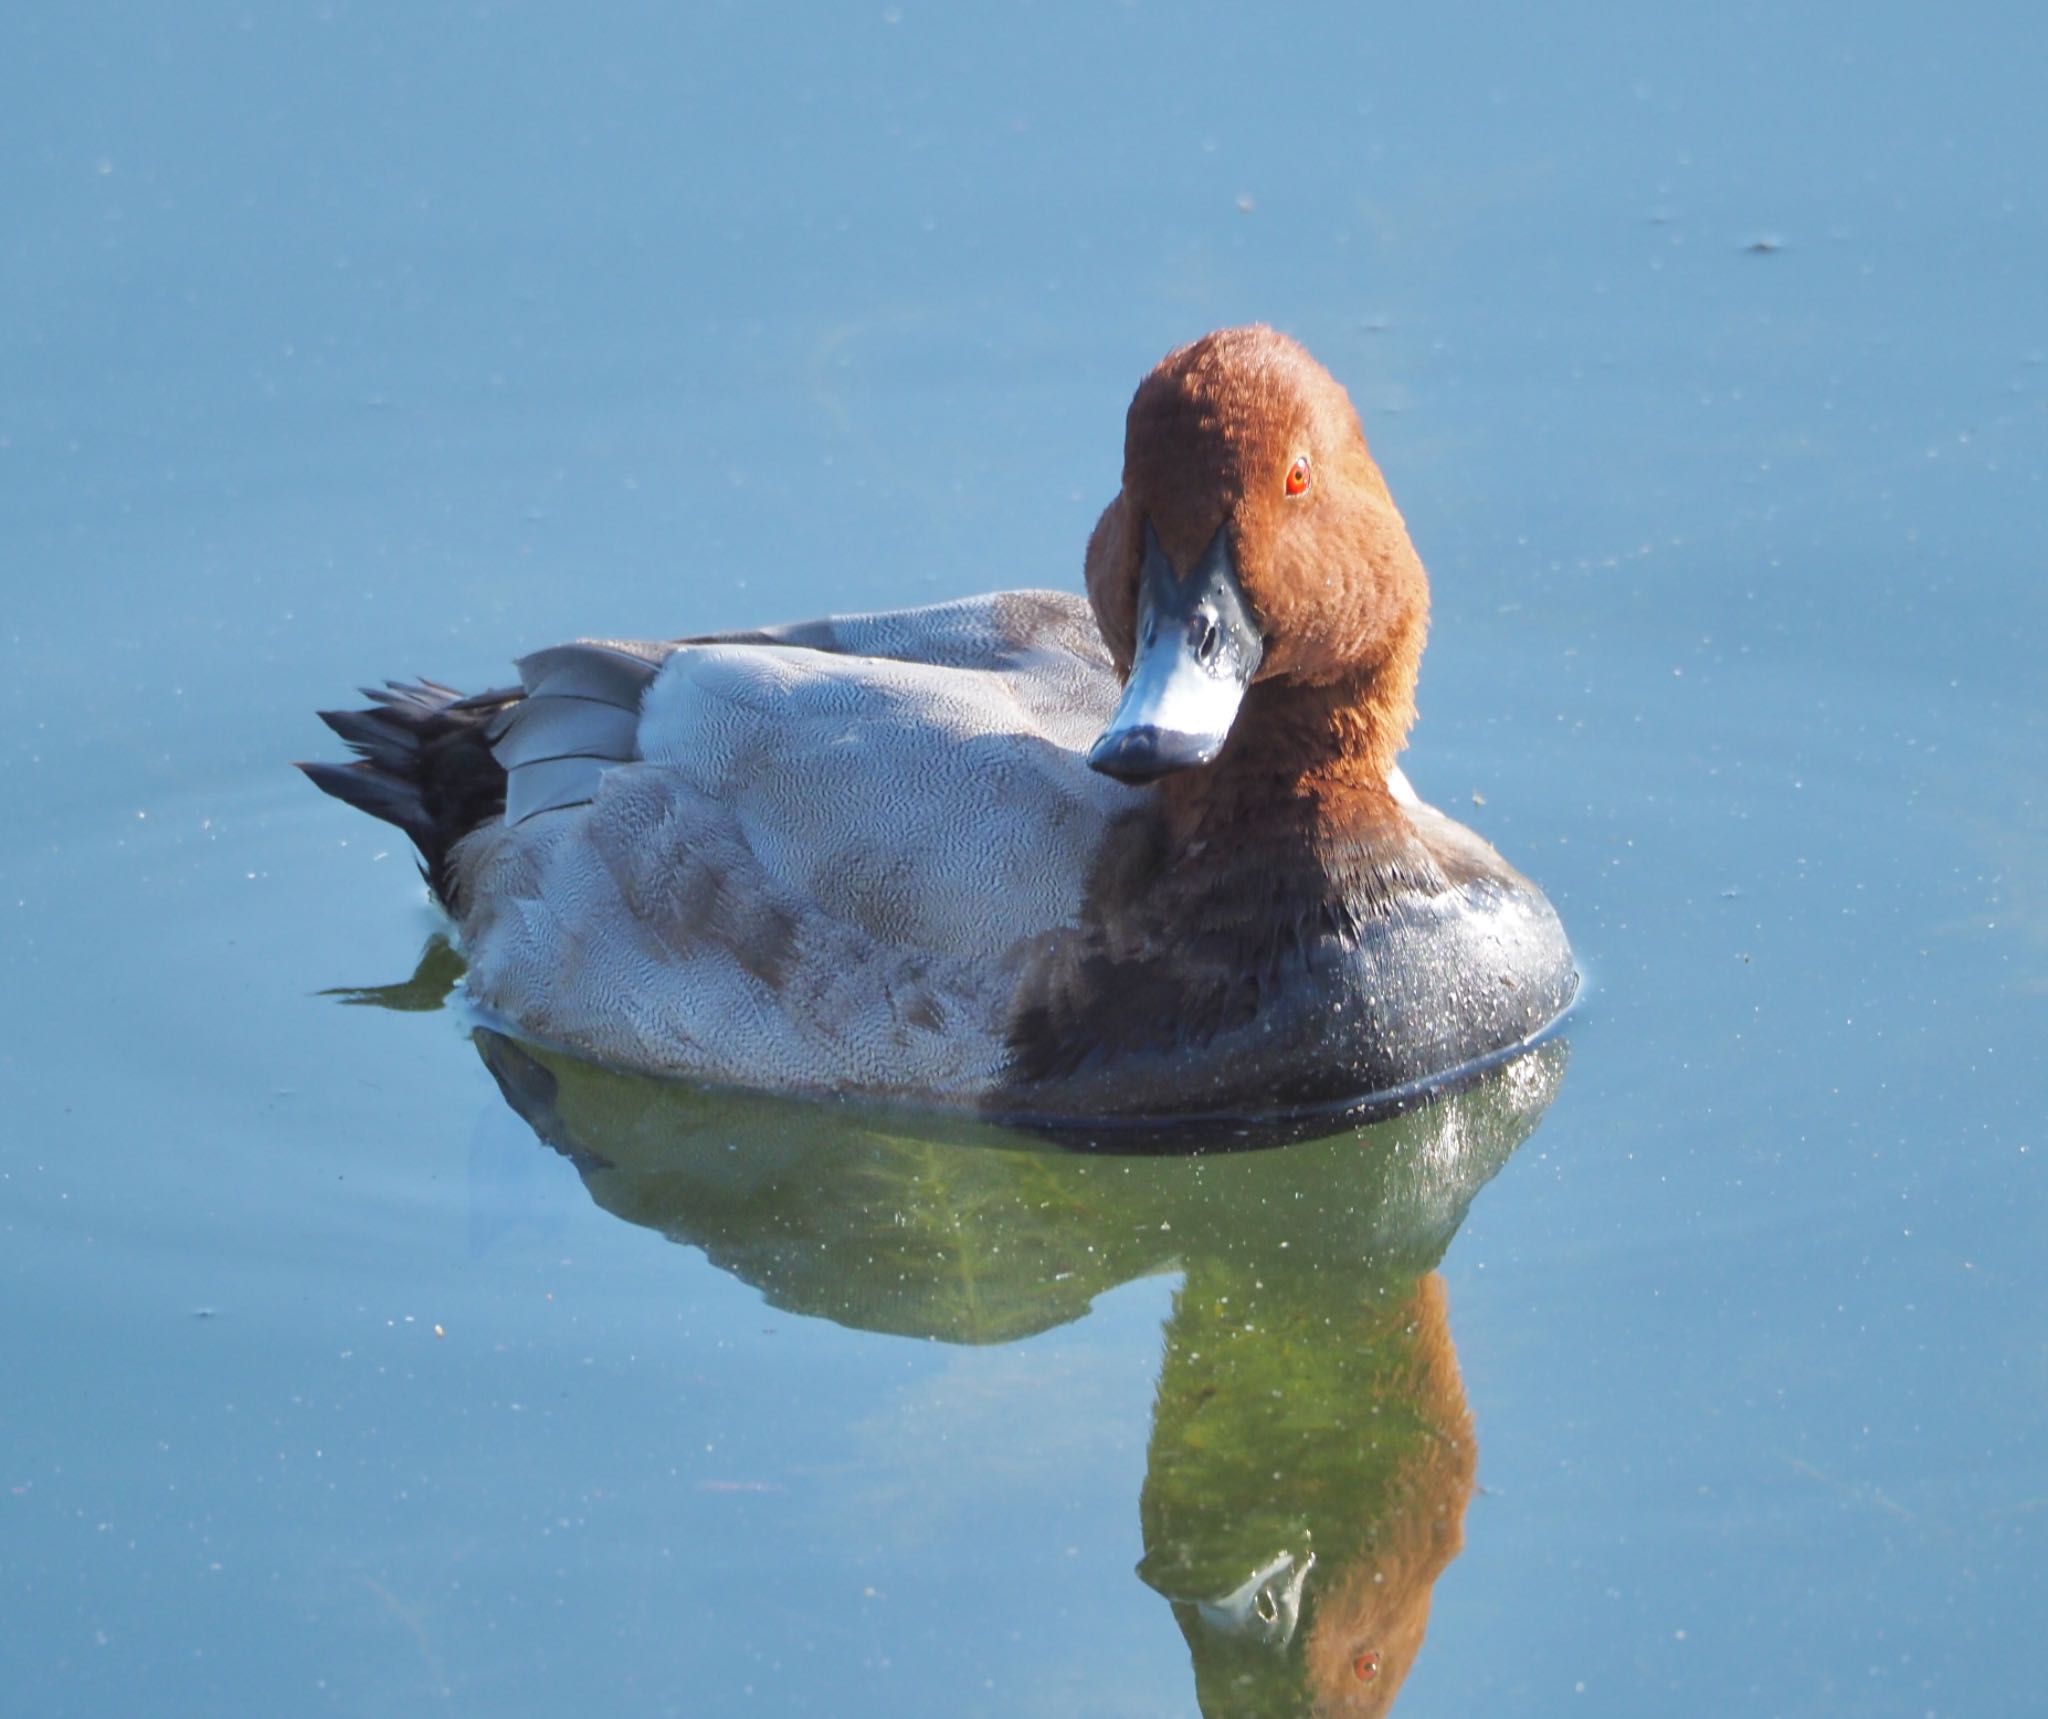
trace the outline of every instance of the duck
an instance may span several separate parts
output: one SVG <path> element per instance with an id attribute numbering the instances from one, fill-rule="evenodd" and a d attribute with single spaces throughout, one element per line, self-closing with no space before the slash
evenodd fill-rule
<path id="1" fill-rule="evenodd" d="M 1397 762 L 1411 726 L 1430 603 L 1426 573 L 1343 386 L 1292 337 L 1254 325 L 1215 331 L 1169 352 L 1139 383 L 1127 412 L 1121 482 L 1087 541 L 1082 594 L 1029 589 L 668 641 L 580 639 L 519 658 L 517 684 L 467 696 L 430 679 L 365 688 L 367 707 L 319 713 L 355 757 L 299 765 L 320 789 L 405 831 L 460 941 L 468 1005 L 490 1026 L 604 1065 L 714 1085 L 957 1111 L 1023 1124 L 1153 1127 L 1384 1110 L 1478 1073 L 1552 1030 L 1580 983 L 1567 935 L 1545 894 L 1476 834 L 1420 799 Z"/>

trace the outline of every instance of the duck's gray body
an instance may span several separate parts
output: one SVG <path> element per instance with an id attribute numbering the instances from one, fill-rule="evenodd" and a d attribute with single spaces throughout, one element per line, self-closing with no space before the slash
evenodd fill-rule
<path id="1" fill-rule="evenodd" d="M 1052 592 L 1021 592 L 674 644 L 576 643 L 524 659 L 520 694 L 471 702 L 471 754 L 486 744 L 503 778 L 503 812 L 422 846 L 460 927 L 474 1003 L 517 1030 L 617 1066 L 735 1085 L 883 1098 L 1049 1120 L 1249 1116 L 1331 1107 L 1423 1085 L 1528 1040 L 1559 1016 L 1577 985 L 1568 944 L 1544 896 L 1472 833 L 1418 802 L 1396 772 L 1402 832 L 1345 850 L 1256 829 L 1197 854 L 1163 848 L 1153 789 L 1124 786 L 1089 769 L 1086 753 L 1118 702 L 1119 680 L 1084 601 Z M 404 823 L 365 726 L 394 722 L 386 711 L 334 719 L 369 762 L 314 771 L 324 787 Z M 444 725 L 466 707 L 410 695 Z"/>

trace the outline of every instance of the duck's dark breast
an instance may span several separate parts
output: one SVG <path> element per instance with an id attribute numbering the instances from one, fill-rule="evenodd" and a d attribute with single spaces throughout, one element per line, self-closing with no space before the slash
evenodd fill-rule
<path id="1" fill-rule="evenodd" d="M 1222 850 L 1172 854 L 1155 818 L 1136 813 L 1116 829 L 1098 864 L 1080 926 L 1045 942 L 1030 958 L 1010 1015 L 1008 1072 L 985 1106 L 1003 1117 L 1160 1123 L 1177 1118 L 1256 1121 L 1302 1113 L 1364 1109 L 1456 1076 L 1537 1036 L 1569 1007 L 1579 980 L 1561 924 L 1544 895 L 1469 831 L 1423 807 L 1398 832 L 1337 844 L 1270 831 Z"/>

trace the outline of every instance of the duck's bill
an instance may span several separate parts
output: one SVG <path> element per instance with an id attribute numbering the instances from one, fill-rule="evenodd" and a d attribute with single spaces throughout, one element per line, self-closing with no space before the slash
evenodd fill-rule
<path id="1" fill-rule="evenodd" d="M 1147 522 L 1140 578 L 1136 650 L 1118 709 L 1088 755 L 1091 768 L 1127 782 L 1144 784 L 1174 771 L 1209 764 L 1221 753 L 1244 695 L 1263 658 L 1263 643 L 1239 583 L 1226 530 L 1220 530 L 1186 577 L 1176 573 Z"/>

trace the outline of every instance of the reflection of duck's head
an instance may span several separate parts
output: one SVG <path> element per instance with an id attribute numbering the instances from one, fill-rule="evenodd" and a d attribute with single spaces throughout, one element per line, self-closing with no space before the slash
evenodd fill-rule
<path id="1" fill-rule="evenodd" d="M 1169 1341 L 1141 1511 L 1148 1551 L 1140 1573 L 1172 1598 L 1195 1664 L 1202 1708 L 1208 1713 L 1374 1715 L 1387 1711 L 1420 1650 L 1435 1581 L 1459 1550 L 1477 1460 L 1470 1419 L 1450 1338 L 1442 1280 L 1433 1273 L 1408 1281 L 1368 1271 L 1300 1294 L 1260 1295 L 1263 1284 L 1213 1277 L 1185 1288 Z M 1228 1588 L 1234 1570 L 1255 1560 L 1248 1577 Z M 1221 1495 L 1233 1499 L 1233 1514 L 1214 1508 Z"/>
<path id="2" fill-rule="evenodd" d="M 1299 767 L 1334 720 L 1345 743 L 1332 752 L 1359 781 L 1383 784 L 1413 717 L 1413 689 L 1426 623 L 1429 593 L 1422 568 L 1343 387 L 1298 344 L 1266 327 L 1214 332 L 1168 355 L 1141 384 L 1128 412 L 1123 486 L 1096 528 L 1087 557 L 1087 589 L 1103 636 L 1127 681 L 1124 701 L 1091 758 L 1100 770 L 1141 781 L 1217 757 L 1227 749 L 1234 758 Z"/>
<path id="3" fill-rule="evenodd" d="M 1426 1630 L 1435 1580 L 1461 1549 L 1464 1513 L 1473 1489 L 1476 1460 L 1470 1417 L 1449 1333 L 1442 1279 L 1432 1273 L 1418 1284 L 1409 1311 L 1416 1340 L 1410 1354 L 1409 1400 L 1422 1432 L 1375 1524 L 1375 1531 L 1355 1562 L 1330 1574 L 1306 1642 L 1307 1682 L 1319 1713 L 1362 1718 L 1387 1711 L 1414 1662 Z"/>

